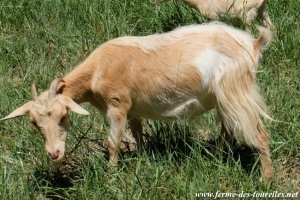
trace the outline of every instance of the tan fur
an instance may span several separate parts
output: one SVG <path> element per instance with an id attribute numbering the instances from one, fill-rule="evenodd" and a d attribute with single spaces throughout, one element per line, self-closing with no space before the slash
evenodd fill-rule
<path id="1" fill-rule="evenodd" d="M 242 20 L 246 23 L 246 27 L 248 30 L 256 16 L 263 22 L 264 26 L 271 30 L 272 26 L 272 23 L 266 9 L 266 0 L 184 0 L 188 3 L 194 6 L 198 9 L 201 14 L 214 20 L 218 20 L 221 15 L 227 15 L 240 18 Z"/>
<path id="2" fill-rule="evenodd" d="M 75 103 L 89 102 L 103 112 L 109 120 L 111 134 L 108 141 L 111 164 L 115 165 L 118 160 L 118 151 L 120 143 L 125 133 L 125 127 L 127 119 L 139 147 L 143 146 L 141 118 L 160 119 L 164 120 L 185 119 L 196 117 L 212 109 L 216 108 L 221 117 L 224 128 L 239 140 L 259 150 L 261 157 L 263 176 L 269 178 L 272 174 L 271 162 L 268 145 L 268 137 L 261 123 L 260 116 L 268 116 L 263 101 L 260 96 L 255 81 L 255 74 L 261 51 L 271 38 L 267 36 L 269 32 L 264 30 L 257 40 L 247 33 L 220 23 L 211 23 L 203 25 L 195 25 L 180 28 L 168 33 L 139 37 L 123 37 L 106 42 L 99 47 L 82 63 L 70 73 L 64 77 L 57 87 L 57 96 L 50 100 L 46 98 L 48 91 L 41 95 L 33 102 L 39 106 L 33 107 L 19 108 L 5 119 L 16 117 L 29 112 L 32 120 L 45 132 L 46 142 L 53 141 L 57 138 L 58 143 L 63 144 L 66 127 L 58 121 L 67 115 L 66 109 L 82 114 L 88 113 Z M 65 148 L 48 146 L 48 151 L 52 158 L 56 157 L 56 151 L 63 152 Z M 43 124 L 42 121 L 50 121 L 54 123 Z M 52 116 L 43 113 L 51 112 Z M 63 140 L 59 139 L 62 134 Z"/>

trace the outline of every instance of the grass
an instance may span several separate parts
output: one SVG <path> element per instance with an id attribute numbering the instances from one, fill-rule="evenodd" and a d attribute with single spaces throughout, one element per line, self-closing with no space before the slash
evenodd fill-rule
<path id="1" fill-rule="evenodd" d="M 195 192 L 248 192 L 261 191 L 300 192 L 300 186 L 300 99 L 300 20 L 300 2 L 296 0 L 274 0 L 268 2 L 270 15 L 275 27 L 275 37 L 270 47 L 264 54 L 260 68 L 262 72 L 258 74 L 258 81 L 272 116 L 282 122 L 267 122 L 267 128 L 271 134 L 270 145 L 275 175 L 271 183 L 266 184 L 259 182 L 259 171 L 257 167 L 257 159 L 247 148 L 239 157 L 235 152 L 226 159 L 218 146 L 195 138 L 195 132 L 209 133 L 213 139 L 218 135 L 219 128 L 215 121 L 214 113 L 207 114 L 197 122 L 190 122 L 166 124 L 158 122 L 143 121 L 149 142 L 147 151 L 124 153 L 117 170 L 111 170 L 107 165 L 107 152 L 102 150 L 103 141 L 108 135 L 107 123 L 98 112 L 89 105 L 83 105 L 93 114 L 88 117 L 79 117 L 71 114 L 72 124 L 68 138 L 66 163 L 58 168 L 50 163 L 41 137 L 25 117 L 0 123 L 0 199 L 175 199 L 195 199 Z M 40 91 L 44 90 L 53 79 L 67 73 L 86 57 L 97 46 L 103 42 L 122 35 L 144 35 L 171 30 L 176 27 L 189 24 L 206 22 L 207 19 L 199 15 L 196 10 L 180 1 L 169 1 L 157 5 L 154 0 L 90 1 L 37 1 L 1 0 L 0 6 L 0 117 L 4 116 L 18 106 L 31 99 L 30 86 L 34 80 Z"/>

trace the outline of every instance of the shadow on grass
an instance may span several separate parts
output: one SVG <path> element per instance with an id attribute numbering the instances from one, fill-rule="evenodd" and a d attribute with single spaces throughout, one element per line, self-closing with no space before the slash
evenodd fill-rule
<path id="1" fill-rule="evenodd" d="M 204 156 L 208 158 L 212 158 L 213 157 L 222 159 L 222 163 L 232 162 L 233 159 L 235 162 L 240 161 L 242 167 L 246 172 L 250 174 L 253 169 L 256 169 L 257 165 L 256 166 L 257 155 L 256 150 L 244 145 L 238 145 L 235 139 L 229 144 L 229 148 L 222 148 L 222 145 L 219 145 L 220 141 L 211 137 L 209 139 L 205 138 L 198 137 L 195 140 L 195 133 L 185 125 L 181 125 L 177 123 L 168 124 L 159 122 L 153 123 L 150 122 L 146 125 L 153 131 L 145 135 L 147 143 L 146 151 L 149 156 L 153 154 L 158 155 L 162 157 L 167 157 L 171 154 L 172 155 L 171 159 L 175 162 L 182 162 L 192 154 L 195 149 L 199 152 L 199 156 Z"/>
<path id="2" fill-rule="evenodd" d="M 180 124 L 176 122 L 170 123 L 146 121 L 144 125 L 144 136 L 146 143 L 145 151 L 149 157 L 155 155 L 155 159 L 159 160 L 162 159 L 170 159 L 177 164 L 184 163 L 184 160 L 193 155 L 195 150 L 200 151 L 196 153 L 200 156 L 204 156 L 210 159 L 217 158 L 221 158 L 223 163 L 229 163 L 233 161 L 241 163 L 241 167 L 250 174 L 254 167 L 255 171 L 257 166 L 256 164 L 257 156 L 256 150 L 244 145 L 238 145 L 234 139 L 228 148 L 223 148 L 219 143 L 220 141 L 211 137 L 209 138 L 202 138 L 202 136 L 197 136 L 195 140 L 195 134 L 193 130 L 189 128 L 189 126 Z M 138 152 L 135 144 L 123 141 L 123 147 L 120 153 L 120 159 L 138 157 L 139 152 Z M 107 160 L 109 160 L 109 154 L 107 149 L 103 143 L 103 141 L 92 141 L 98 146 L 96 150 L 102 153 L 103 157 Z"/>
<path id="3" fill-rule="evenodd" d="M 34 173 L 35 177 L 38 182 L 37 185 L 38 185 L 37 189 L 40 194 L 37 199 L 50 199 L 54 200 L 59 199 L 66 199 L 66 191 L 68 188 L 72 188 L 74 186 L 73 181 L 74 180 L 82 179 L 81 175 L 78 170 L 75 169 L 79 166 L 73 162 L 65 163 L 67 162 L 63 163 L 58 167 L 50 167 L 45 169 L 37 168 L 36 169 Z"/>

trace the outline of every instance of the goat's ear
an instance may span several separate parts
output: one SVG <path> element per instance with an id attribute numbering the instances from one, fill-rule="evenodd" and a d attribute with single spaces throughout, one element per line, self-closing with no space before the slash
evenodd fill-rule
<path id="1" fill-rule="evenodd" d="M 22 116 L 29 112 L 29 109 L 30 111 L 32 105 L 32 101 L 29 102 L 21 106 L 15 110 L 7 116 L 1 119 L 0 118 L 1 122 L 3 120 L 11 119 L 17 117 Z"/>
<path id="2" fill-rule="evenodd" d="M 65 97 L 62 98 L 63 103 L 69 110 L 78 114 L 85 115 L 89 115 L 89 112 L 87 111 L 75 102 L 70 98 L 65 96 Z"/>

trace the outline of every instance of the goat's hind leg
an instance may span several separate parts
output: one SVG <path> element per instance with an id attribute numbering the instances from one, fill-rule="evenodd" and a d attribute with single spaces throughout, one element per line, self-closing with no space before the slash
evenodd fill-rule
<path id="1" fill-rule="evenodd" d="M 258 14 L 259 20 L 261 20 L 264 26 L 269 29 L 271 30 L 273 26 L 272 22 L 269 16 L 266 6 L 266 1 L 264 1 L 260 8 L 258 10 Z"/>
<path id="2" fill-rule="evenodd" d="M 268 180 L 273 176 L 272 163 L 270 155 L 269 144 L 269 139 L 267 134 L 264 128 L 259 124 L 257 125 L 258 135 L 258 144 L 256 144 L 255 148 L 257 149 L 260 157 L 261 168 L 261 172 L 263 179 Z"/>
<path id="3" fill-rule="evenodd" d="M 246 31 L 251 34 L 251 26 L 253 21 L 257 15 L 257 10 L 254 8 L 250 9 L 247 13 L 244 14 L 244 20 Z"/>
<path id="4" fill-rule="evenodd" d="M 230 150 L 230 148 L 232 141 L 232 137 L 231 133 L 227 130 L 223 122 L 221 122 L 221 127 L 220 134 L 217 139 L 216 142 L 217 145 L 221 147 L 225 154 L 226 153 Z"/>
<path id="5" fill-rule="evenodd" d="M 273 24 L 272 24 L 271 20 L 267 11 L 264 11 L 262 17 L 262 21 L 265 27 L 271 30 L 273 28 Z"/>
<path id="6" fill-rule="evenodd" d="M 225 127 L 224 123 L 222 121 L 221 126 L 221 128 L 219 137 L 217 139 L 216 144 L 222 148 L 223 154 L 224 157 L 223 158 L 225 162 L 229 157 L 232 153 L 232 155 L 239 149 L 240 145 L 234 138 L 233 133 Z"/>

